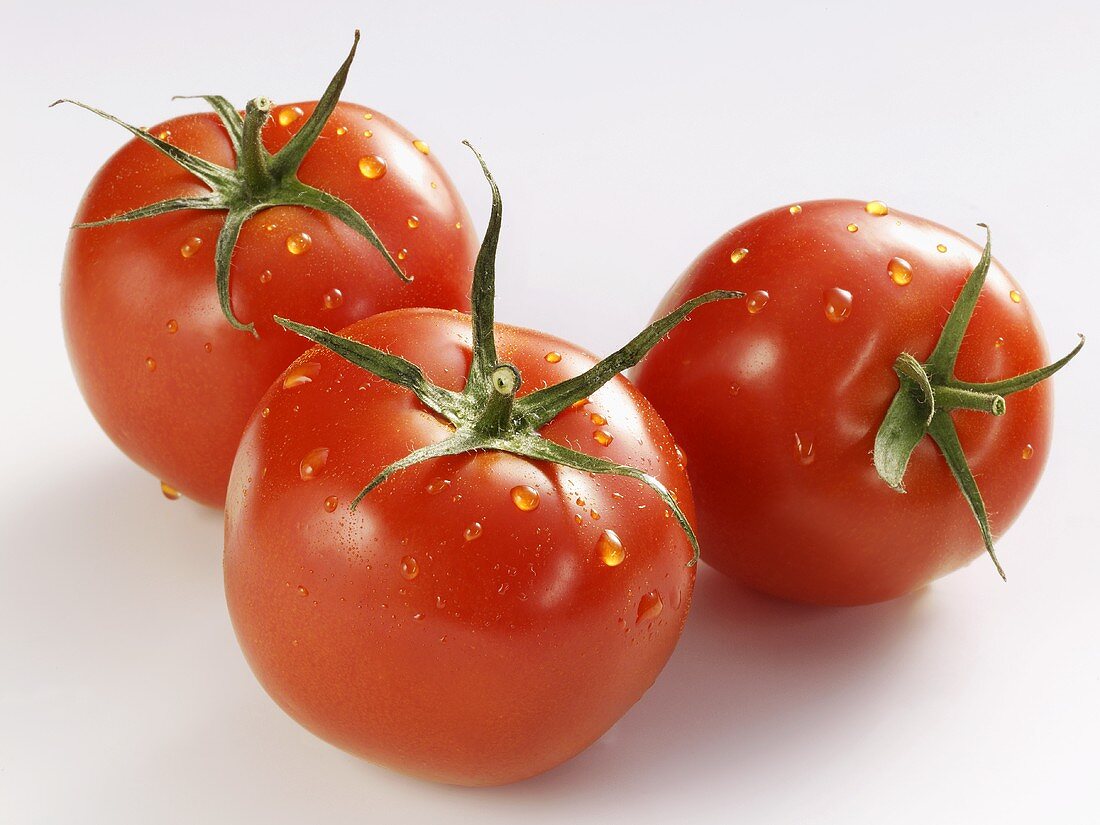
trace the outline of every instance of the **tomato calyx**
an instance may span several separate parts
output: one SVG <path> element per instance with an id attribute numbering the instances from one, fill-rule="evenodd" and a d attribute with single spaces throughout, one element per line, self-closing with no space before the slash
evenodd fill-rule
<path id="1" fill-rule="evenodd" d="M 451 436 L 416 450 L 383 469 L 352 501 L 352 510 L 368 494 L 395 473 L 413 465 L 439 457 L 477 451 L 494 450 L 565 466 L 585 472 L 631 478 L 650 487 L 663 501 L 686 534 L 693 548 L 692 566 L 699 559 L 699 546 L 693 530 L 672 492 L 655 477 L 639 469 L 579 452 L 542 437 L 537 431 L 569 407 L 584 400 L 623 371 L 638 363 L 660 340 L 698 306 L 715 301 L 744 297 L 744 293 L 717 289 L 690 300 L 665 317 L 654 322 L 617 351 L 571 379 L 516 397 L 522 381 L 519 369 L 498 359 L 494 329 L 495 261 L 501 225 L 502 205 L 499 190 L 482 156 L 466 142 L 477 158 L 492 192 L 492 208 L 486 234 L 475 265 L 472 295 L 472 359 L 465 387 L 460 393 L 438 386 L 427 379 L 420 367 L 405 359 L 333 333 L 276 316 L 275 321 L 380 378 L 410 389 L 424 405 L 443 417 L 455 428 Z"/>
<path id="2" fill-rule="evenodd" d="M 879 476 L 896 491 L 905 493 L 903 479 L 911 454 L 923 437 L 930 435 L 944 457 L 979 526 L 986 550 L 1003 580 L 1005 573 L 996 555 L 984 501 L 962 448 L 950 412 L 959 409 L 979 411 L 998 416 L 1003 415 L 1007 408 L 1005 396 L 1030 388 L 1053 375 L 1075 357 L 1084 345 L 1084 335 L 1079 335 L 1080 341 L 1066 356 L 1044 367 L 1003 380 L 984 383 L 963 382 L 955 377 L 955 366 L 964 336 L 977 303 L 991 263 L 991 233 L 986 225 L 978 224 L 986 229 L 986 241 L 980 260 L 968 277 L 931 355 L 922 363 L 908 353 L 900 353 L 893 366 L 901 384 L 877 432 L 874 447 L 874 463 Z"/>
<path id="3" fill-rule="evenodd" d="M 268 98 L 258 97 L 248 102 L 243 116 L 226 98 L 214 95 L 176 97 L 202 97 L 214 110 L 225 128 L 237 158 L 236 168 L 223 167 L 195 156 L 141 128 L 135 127 L 105 112 L 78 101 L 63 99 L 50 104 L 71 103 L 118 124 L 184 168 L 212 190 L 203 196 L 172 198 L 142 206 L 104 219 L 76 224 L 75 229 L 99 227 L 185 210 L 225 210 L 226 219 L 217 239 L 215 250 L 216 283 L 221 309 L 231 327 L 257 335 L 254 323 L 242 323 L 233 312 L 230 295 L 230 263 L 243 223 L 260 211 L 277 206 L 297 206 L 317 210 L 337 218 L 379 250 L 394 272 L 406 282 L 411 281 L 387 250 L 371 226 L 352 206 L 334 195 L 299 181 L 297 171 L 333 112 L 344 87 L 361 35 L 356 29 L 351 50 L 325 90 L 311 115 L 282 149 L 272 155 L 263 144 L 260 135 L 274 105 Z"/>

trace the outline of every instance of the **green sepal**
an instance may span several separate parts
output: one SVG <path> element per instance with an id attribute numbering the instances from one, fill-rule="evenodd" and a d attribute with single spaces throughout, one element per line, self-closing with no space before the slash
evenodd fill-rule
<path id="1" fill-rule="evenodd" d="M 411 390 L 427 408 L 435 411 L 455 427 L 454 433 L 444 440 L 419 448 L 381 470 L 362 490 L 352 504 L 352 508 L 395 473 L 419 463 L 444 456 L 492 449 L 539 461 L 546 461 L 589 473 L 629 477 L 649 487 L 669 509 L 688 538 L 694 554 L 688 565 L 694 565 L 699 557 L 699 544 L 690 523 L 669 489 L 660 480 L 638 468 L 622 465 L 568 448 L 542 437 L 537 431 L 575 401 L 602 387 L 622 370 L 638 362 L 663 337 L 696 308 L 713 301 L 743 297 L 743 293 L 719 290 L 697 297 L 648 327 L 630 342 L 580 376 L 521 397 L 515 397 L 523 379 L 515 366 L 498 362 L 494 326 L 495 258 L 501 224 L 502 205 L 499 191 L 482 156 L 467 143 L 479 161 L 492 192 L 492 207 L 487 232 L 475 266 L 472 300 L 472 366 L 461 394 L 438 386 L 427 379 L 421 368 L 402 358 L 326 331 L 275 316 L 275 321 L 376 376 Z"/>
<path id="2" fill-rule="evenodd" d="M 362 215 L 340 198 L 300 182 L 296 171 L 336 107 L 355 55 L 360 35 L 356 30 L 352 48 L 323 93 L 310 116 L 284 147 L 272 156 L 261 141 L 262 128 L 270 117 L 271 101 L 261 97 L 248 102 L 243 118 L 226 98 L 216 95 L 201 95 L 218 116 L 226 130 L 236 156 L 236 168 L 223 167 L 199 157 L 94 107 L 72 100 L 57 100 L 53 105 L 67 101 L 119 125 L 199 179 L 212 190 L 209 195 L 189 198 L 171 198 L 98 220 L 75 224 L 76 229 L 107 226 L 187 209 L 224 210 L 228 214 L 215 246 L 216 289 L 224 316 L 234 328 L 257 335 L 254 323 L 243 323 L 232 311 L 229 285 L 232 255 L 244 221 L 258 212 L 274 206 L 306 207 L 332 216 L 352 229 L 380 252 L 391 269 L 405 282 L 411 282 Z"/>

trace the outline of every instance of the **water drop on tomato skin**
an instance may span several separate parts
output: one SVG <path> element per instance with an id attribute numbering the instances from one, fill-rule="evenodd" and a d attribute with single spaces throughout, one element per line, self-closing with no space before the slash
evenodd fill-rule
<path id="1" fill-rule="evenodd" d="M 426 142 L 422 140 L 417 139 L 412 142 L 414 147 L 420 152 L 425 155 L 430 155 L 430 147 Z"/>
<path id="2" fill-rule="evenodd" d="M 1011 302 L 1019 304 L 1022 300 L 1022 296 L 1020 292 L 1014 289 L 1009 291 L 1009 295 Z"/>
<path id="3" fill-rule="evenodd" d="M 474 522 L 466 528 L 464 532 L 464 538 L 466 542 L 477 540 L 482 534 L 483 529 L 480 522 Z"/>
<path id="4" fill-rule="evenodd" d="M 198 237 L 191 237 L 184 241 L 180 248 L 180 255 L 185 258 L 190 258 L 198 252 L 203 243 L 202 239 Z"/>
<path id="5" fill-rule="evenodd" d="M 164 497 L 169 500 L 178 500 L 181 496 L 180 491 L 165 482 L 161 481 L 159 486 Z"/>
<path id="6" fill-rule="evenodd" d="M 887 263 L 887 272 L 893 282 L 899 286 L 906 286 L 912 281 L 913 271 L 911 264 L 905 259 L 898 257 L 894 257 Z"/>
<path id="7" fill-rule="evenodd" d="M 854 233 L 858 232 L 859 226 L 853 223 L 849 223 L 846 228 L 849 233 Z"/>
<path id="8" fill-rule="evenodd" d="M 1021 456 L 1022 460 L 1030 460 L 1034 455 L 1034 448 L 1030 443 L 1025 445 L 1021 452 Z"/>
<path id="9" fill-rule="evenodd" d="M 420 218 L 414 215 L 408 217 L 406 223 L 409 229 L 416 229 L 420 224 Z"/>
<path id="10" fill-rule="evenodd" d="M 360 172 L 367 179 L 374 180 L 382 178 L 387 173 L 387 165 L 384 159 L 375 155 L 370 155 L 360 158 L 358 164 Z"/>
<path id="11" fill-rule="evenodd" d="M 342 291 L 336 287 L 327 291 L 322 298 L 322 304 L 325 309 L 330 310 L 335 309 L 342 305 L 344 298 Z"/>
<path id="12" fill-rule="evenodd" d="M 261 284 L 265 284 L 269 283 L 272 279 L 273 275 L 270 270 L 263 270 L 259 276 L 259 280 Z"/>
<path id="13" fill-rule="evenodd" d="M 413 580 L 419 575 L 419 565 L 416 559 L 412 556 L 404 556 L 401 561 L 401 575 L 407 580 Z"/>
<path id="14" fill-rule="evenodd" d="M 801 465 L 806 466 L 813 463 L 816 457 L 815 447 L 812 435 L 807 435 L 796 432 L 794 435 L 794 454 L 795 458 Z"/>
<path id="15" fill-rule="evenodd" d="M 296 121 L 304 115 L 304 111 L 299 107 L 295 106 L 293 107 L 285 107 L 280 110 L 277 116 L 277 120 L 280 126 L 286 127 Z"/>
<path id="16" fill-rule="evenodd" d="M 938 252 L 942 253 L 946 253 L 947 251 L 947 246 L 941 243 L 942 244 L 938 244 L 936 248 Z"/>
<path id="17" fill-rule="evenodd" d="M 607 424 L 607 419 L 602 415 L 598 413 L 594 412 L 589 415 L 591 423 L 599 427 Z"/>
<path id="18" fill-rule="evenodd" d="M 596 549 L 601 560 L 607 567 L 615 567 L 621 564 L 625 560 L 626 554 L 622 541 L 613 530 L 604 530 L 597 540 Z"/>
<path id="19" fill-rule="evenodd" d="M 314 480 L 322 475 L 326 467 L 329 455 L 329 448 L 320 447 L 310 451 L 302 459 L 299 466 L 299 474 L 302 481 L 310 481 Z"/>
<path id="20" fill-rule="evenodd" d="M 304 385 L 310 383 L 318 376 L 321 371 L 321 364 L 317 362 L 308 362 L 291 369 L 286 375 L 281 386 L 285 388 L 292 388 Z"/>
<path id="21" fill-rule="evenodd" d="M 602 446 L 609 446 L 614 439 L 611 433 L 604 429 L 598 429 L 593 432 L 593 438 Z"/>
<path id="22" fill-rule="evenodd" d="M 797 204 L 790 206 L 788 210 L 791 215 L 798 215 L 802 213 L 802 209 L 801 205 Z"/>
<path id="23" fill-rule="evenodd" d="M 528 485 L 519 485 L 511 489 L 510 493 L 511 499 L 515 507 L 521 511 L 526 512 L 534 511 L 540 505 L 540 492 L 535 488 Z"/>
<path id="24" fill-rule="evenodd" d="M 426 487 L 426 492 L 431 495 L 436 495 L 443 491 L 451 484 L 450 480 L 438 477 L 431 480 Z"/>
<path id="25" fill-rule="evenodd" d="M 297 232 L 287 237 L 286 242 L 286 248 L 291 254 L 300 255 L 309 251 L 312 245 L 312 238 L 308 233 L 302 232 Z"/>
<path id="26" fill-rule="evenodd" d="M 178 332 L 179 328 L 178 322 L 173 319 L 167 322 L 166 325 L 167 332 L 170 334 L 174 334 Z"/>
<path id="27" fill-rule="evenodd" d="M 655 619 L 661 614 L 664 605 L 658 590 L 653 590 L 643 595 L 638 605 L 636 623 L 640 624 L 641 622 Z"/>
<path id="28" fill-rule="evenodd" d="M 300 584 L 297 588 L 297 592 L 300 597 L 308 597 L 310 591 L 304 586 Z"/>
<path id="29" fill-rule="evenodd" d="M 850 316 L 852 305 L 852 293 L 838 287 L 833 287 L 823 291 L 823 308 L 826 318 L 833 323 L 839 323 L 847 320 Z"/>
<path id="30" fill-rule="evenodd" d="M 770 298 L 769 292 L 762 290 L 757 290 L 748 294 L 746 298 L 745 305 L 749 314 L 757 314 L 763 310 L 767 304 Z"/>
<path id="31" fill-rule="evenodd" d="M 877 200 L 873 200 L 865 204 L 864 209 L 868 214 L 876 216 L 884 216 L 889 214 L 889 208 L 884 202 Z"/>
<path id="32" fill-rule="evenodd" d="M 157 363 L 154 358 L 148 356 L 145 360 L 145 365 L 148 371 L 151 372 L 155 371 L 157 367 Z"/>
<path id="33" fill-rule="evenodd" d="M 555 351 L 545 353 L 544 360 L 548 363 L 555 364 L 560 362 L 562 358 L 561 354 Z"/>
<path id="34" fill-rule="evenodd" d="M 736 264 L 743 260 L 749 253 L 748 248 L 737 248 L 731 252 L 730 259 L 731 263 Z"/>
<path id="35" fill-rule="evenodd" d="M 337 136 L 341 136 L 346 135 L 348 131 L 347 127 L 343 126 L 339 126 L 335 131 Z"/>
<path id="36" fill-rule="evenodd" d="M 332 495 L 326 497 L 323 503 L 324 510 L 329 513 L 333 513 L 337 509 L 339 502 L 338 496 Z"/>

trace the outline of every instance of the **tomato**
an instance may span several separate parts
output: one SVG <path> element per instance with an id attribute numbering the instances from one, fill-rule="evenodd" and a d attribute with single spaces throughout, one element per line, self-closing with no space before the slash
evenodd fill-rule
<path id="1" fill-rule="evenodd" d="M 1001 401 L 1003 415 L 951 408 L 950 368 L 933 377 L 938 408 L 934 428 L 915 421 L 893 465 L 895 490 L 876 471 L 876 463 L 888 465 L 881 441 L 898 432 L 883 422 L 898 404 L 930 412 L 925 394 L 894 372 L 900 353 L 928 359 L 969 274 L 980 267 L 982 250 L 965 237 L 938 224 L 873 203 L 833 200 L 783 207 L 763 214 L 726 233 L 691 264 L 657 311 L 718 285 L 748 291 L 744 304 L 724 304 L 672 332 L 634 371 L 635 383 L 655 405 L 683 447 L 696 496 L 703 560 L 754 589 L 796 601 L 843 605 L 874 602 L 902 595 L 969 562 L 983 550 L 984 502 L 995 534 L 1003 533 L 1020 512 L 1038 481 L 1051 444 L 1051 391 L 1042 383 Z M 967 301 L 982 296 L 967 325 L 961 297 L 954 313 L 966 333 L 953 369 L 959 381 L 992 382 L 1040 368 L 1047 356 L 1037 317 L 1021 288 L 996 261 L 990 262 L 984 286 L 975 279 Z M 967 403 L 992 405 L 1012 388 L 994 386 Z"/>
<path id="2" fill-rule="evenodd" d="M 464 785 L 499 784 L 535 775 L 575 755 L 605 732 L 651 685 L 678 641 L 694 585 L 690 490 L 672 438 L 648 402 L 618 372 L 665 332 L 651 329 L 630 358 L 600 362 L 578 347 L 540 332 L 492 323 L 491 265 L 479 266 L 474 289 L 474 318 L 428 308 L 399 310 L 359 321 L 336 336 L 301 325 L 289 325 L 326 346 L 301 355 L 267 393 L 245 431 L 232 474 L 226 512 L 225 582 L 229 611 L 240 643 L 256 676 L 279 705 L 313 732 L 348 751 L 413 775 Z M 491 256 L 499 221 L 499 199 L 484 250 Z"/>
<path id="3" fill-rule="evenodd" d="M 318 113 L 324 127 L 297 167 L 297 181 L 339 198 L 354 212 L 349 219 L 370 221 L 367 229 L 354 230 L 328 199 L 324 209 L 282 203 L 281 191 L 244 205 L 278 203 L 249 212 L 232 252 L 231 306 L 222 314 L 215 266 L 217 240 L 231 212 L 204 208 L 168 212 L 141 219 L 71 230 L 62 282 L 64 329 L 75 376 L 88 405 L 105 432 L 132 459 L 165 482 L 167 495 L 177 490 L 205 504 L 221 506 L 240 433 L 261 394 L 307 343 L 270 321 L 275 312 L 337 328 L 374 313 L 411 305 L 466 309 L 476 242 L 464 204 L 426 143 L 379 112 L 352 103 L 335 103 L 342 77 L 335 92 Z M 129 142 L 98 171 L 78 209 L 77 222 L 96 221 L 165 199 L 210 197 L 211 187 L 150 144 L 147 137 Z M 215 113 L 176 117 L 147 130 L 169 144 L 226 169 L 244 169 L 250 121 L 243 121 L 244 149 L 237 153 L 225 122 Z M 256 131 L 265 150 L 277 154 L 309 121 L 319 103 L 305 102 L 255 110 Z M 412 281 L 405 283 L 384 256 L 362 235 L 372 228 Z M 231 325 L 254 324 L 255 336 Z M 240 116 L 229 107 L 228 122 Z"/>

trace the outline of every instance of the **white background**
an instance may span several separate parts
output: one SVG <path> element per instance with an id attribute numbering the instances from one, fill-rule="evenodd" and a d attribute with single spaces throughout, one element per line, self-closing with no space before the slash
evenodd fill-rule
<path id="1" fill-rule="evenodd" d="M 981 219 L 993 225 L 998 256 L 1024 284 L 1058 353 L 1098 326 L 1100 12 L 1085 3 L 572 3 L 298 2 L 63 3 L 40 1 L 6 6 L 0 28 L 3 95 L 0 255 L 3 356 L 0 386 L 0 821 L 7 823 L 288 822 L 475 823 L 837 822 L 1097 822 L 1100 682 L 1096 342 L 1057 381 L 1057 435 L 1045 478 L 1025 515 L 1000 544 L 1008 585 L 983 560 L 914 596 L 863 610 L 812 610 L 759 598 L 704 570 L 682 643 L 654 688 L 609 734 L 577 759 L 537 779 L 501 789 L 465 790 L 418 782 L 349 757 L 307 734 L 269 702 L 238 653 L 221 596 L 221 517 L 186 501 L 170 502 L 100 434 L 75 389 L 60 336 L 57 284 L 68 224 L 89 176 L 124 137 L 119 129 L 74 109 L 45 109 L 56 96 L 76 96 L 141 124 L 189 110 L 171 94 L 219 92 L 240 103 L 260 93 L 284 100 L 316 97 L 360 26 L 366 39 L 344 96 L 383 110 L 426 138 L 456 178 L 479 225 L 488 211 L 485 184 L 459 139 L 470 138 L 484 151 L 503 189 L 506 211 L 498 318 L 550 330 L 604 353 L 642 325 L 675 275 L 722 231 L 768 207 L 819 197 L 875 198 L 966 230 Z"/>

